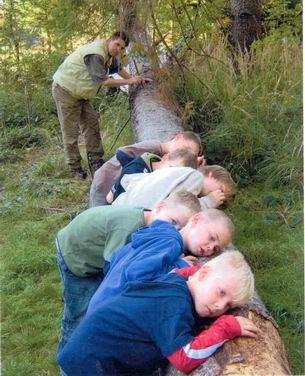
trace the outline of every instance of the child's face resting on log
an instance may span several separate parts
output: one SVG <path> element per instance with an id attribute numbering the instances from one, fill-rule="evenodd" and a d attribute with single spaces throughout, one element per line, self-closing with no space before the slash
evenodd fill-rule
<path id="1" fill-rule="evenodd" d="M 226 247 L 231 242 L 234 230 L 234 226 L 229 218 L 222 212 L 216 209 L 209 209 L 202 212 L 195 214 L 181 231 L 184 242 L 184 248 L 196 256 L 201 257 L 210 256 Z"/>
<path id="2" fill-rule="evenodd" d="M 254 288 L 254 278 L 250 268 L 240 253 L 235 251 L 226 252 L 210 261 L 199 269 L 194 275 L 190 277 L 187 283 L 192 296 L 197 314 L 201 317 L 217 317 L 222 315 L 229 309 L 248 303 L 253 294 Z"/>

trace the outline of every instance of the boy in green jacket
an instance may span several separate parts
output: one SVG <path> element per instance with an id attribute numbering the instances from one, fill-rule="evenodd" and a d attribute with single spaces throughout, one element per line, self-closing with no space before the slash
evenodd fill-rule
<path id="1" fill-rule="evenodd" d="M 105 276 L 103 271 L 107 266 L 114 251 L 129 242 L 131 233 L 157 219 L 169 222 L 178 229 L 182 228 L 187 222 L 190 217 L 201 210 L 200 203 L 196 196 L 186 191 L 181 191 L 169 196 L 166 200 L 161 202 L 151 211 L 139 208 L 124 206 L 101 206 L 89 209 L 81 213 L 65 227 L 59 231 L 56 239 L 57 259 L 63 285 L 63 292 L 64 310 L 61 328 L 61 339 L 59 344 L 58 351 L 62 349 L 70 336 L 85 314 L 90 300 Z"/>

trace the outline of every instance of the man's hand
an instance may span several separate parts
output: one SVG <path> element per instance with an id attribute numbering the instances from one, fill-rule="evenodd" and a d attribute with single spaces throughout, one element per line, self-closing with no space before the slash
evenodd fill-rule
<path id="1" fill-rule="evenodd" d="M 250 320 L 241 316 L 237 316 L 235 317 L 239 324 L 241 329 L 241 336 L 245 336 L 249 337 L 256 338 L 258 334 L 260 331 L 254 324 L 251 320 Z"/>
<path id="2" fill-rule="evenodd" d="M 128 79 L 128 84 L 131 85 L 138 85 L 143 84 L 145 83 L 145 79 L 141 76 L 139 75 L 135 75 L 137 76 L 132 76 L 132 77 Z"/>
<path id="3" fill-rule="evenodd" d="M 213 191 L 208 194 L 207 196 L 212 200 L 215 205 L 215 207 L 222 205 L 225 200 L 225 195 L 221 189 L 219 189 L 214 191 Z"/>

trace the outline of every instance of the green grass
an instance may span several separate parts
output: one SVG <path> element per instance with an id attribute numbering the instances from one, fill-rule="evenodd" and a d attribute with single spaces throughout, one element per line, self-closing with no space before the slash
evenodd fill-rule
<path id="1" fill-rule="evenodd" d="M 56 264 L 54 239 L 59 229 L 65 225 L 78 213 L 86 208 L 90 183 L 90 179 L 83 181 L 70 178 L 58 136 L 58 129 L 52 130 L 53 136 L 45 140 L 46 146 L 34 146 L 29 142 L 28 130 L 13 131 L 6 130 L 6 137 L 1 138 L 2 151 L 12 148 L 14 157 L 10 159 L 10 154 L 5 154 L 5 161 L 0 168 L 0 185 L 3 189 L 0 198 L 0 235 L 2 275 L 1 279 L 2 297 L 1 311 L 2 315 L 2 374 L 8 376 L 28 376 L 59 375 L 55 357 L 62 308 L 60 279 Z M 130 143 L 131 137 L 130 123 L 124 130 L 110 152 L 113 142 L 128 117 L 128 103 L 124 94 L 111 99 L 110 107 L 105 106 L 101 118 L 104 146 L 107 159 L 120 145 Z M 113 116 L 113 108 L 116 108 L 116 117 Z M 18 145 L 14 145 L 14 140 L 18 141 Z M 13 138 L 16 133 L 18 138 Z"/>
<path id="2" fill-rule="evenodd" d="M 3 188 L 0 200 L 0 239 L 2 264 L 2 371 L 5 376 L 25 376 L 58 375 L 55 357 L 62 307 L 60 282 L 55 259 L 54 237 L 59 229 L 70 221 L 74 216 L 85 208 L 90 182 L 69 178 L 58 136 L 59 132 L 58 128 L 51 128 L 44 139 L 44 146 L 27 143 L 29 132 L 18 131 L 18 148 L 14 148 L 14 137 L 8 133 L 7 137 L 0 139 L 0 151 L 12 150 L 13 158 L 6 154 L 5 163 L 1 165 L 0 184 Z M 280 332 L 287 348 L 290 366 L 294 374 L 304 374 L 304 365 L 303 361 L 304 345 L 303 326 L 304 318 L 303 255 L 302 251 L 303 239 L 302 192 L 288 186 L 275 189 L 267 182 L 253 185 L 239 190 L 236 200 L 229 209 L 237 229 L 234 243 L 246 256 L 255 273 L 258 292 L 269 310 L 280 325 Z M 101 106 L 102 114 L 102 127 L 106 156 L 110 155 L 118 146 L 130 143 L 131 139 L 130 125 L 125 129 L 111 151 L 110 148 L 116 136 L 128 117 L 128 105 L 125 95 L 112 99 L 103 99 Z"/>
<path id="3" fill-rule="evenodd" d="M 301 194 L 287 189 L 277 190 L 271 190 L 262 185 L 254 187 L 241 189 L 238 193 L 236 201 L 229 210 L 237 229 L 234 243 L 238 249 L 244 253 L 255 273 L 257 291 L 270 312 L 280 326 L 280 333 L 288 351 L 289 363 L 293 374 L 304 374 L 304 285 L 303 281 L 304 271 L 303 246 L 303 212 Z"/>
<path id="4" fill-rule="evenodd" d="M 0 239 L 2 250 L 3 265 L 2 278 L 2 345 L 3 375 L 58 375 L 55 359 L 55 353 L 59 332 L 60 318 L 62 307 L 60 282 L 56 264 L 53 240 L 58 230 L 87 205 L 84 200 L 88 191 L 89 182 L 70 179 L 64 175 L 64 159 L 55 145 L 54 150 L 32 149 L 27 153 L 35 156 L 35 161 L 31 161 L 5 165 L 2 171 L 5 189 L 1 204 Z M 243 252 L 255 271 L 258 292 L 272 314 L 280 325 L 280 332 L 288 350 L 290 366 L 295 374 L 304 374 L 303 361 L 303 268 L 302 235 L 303 231 L 301 199 L 297 193 L 292 194 L 289 190 L 273 191 L 266 191 L 264 185 L 240 190 L 235 202 L 229 210 L 237 228 L 235 245 Z M 60 167 L 60 173 L 57 178 L 53 165 Z M 35 184 L 35 179 L 41 179 L 39 184 Z M 42 173 L 45 165 L 50 167 Z M 53 156 L 57 150 L 57 158 Z M 49 153 L 53 155 L 50 160 Z"/>

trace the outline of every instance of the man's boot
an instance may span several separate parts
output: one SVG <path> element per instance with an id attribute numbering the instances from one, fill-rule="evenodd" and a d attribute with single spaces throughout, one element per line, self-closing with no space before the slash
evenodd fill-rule
<path id="1" fill-rule="evenodd" d="M 81 165 L 78 163 L 74 163 L 76 164 L 69 164 L 72 177 L 74 177 L 82 179 L 86 179 L 87 175 L 87 173 L 86 171 L 82 169 Z"/>
<path id="2" fill-rule="evenodd" d="M 105 162 L 102 157 L 102 155 L 103 154 L 99 153 L 88 152 L 87 155 L 89 168 L 92 178 L 94 177 L 94 174 Z"/>

